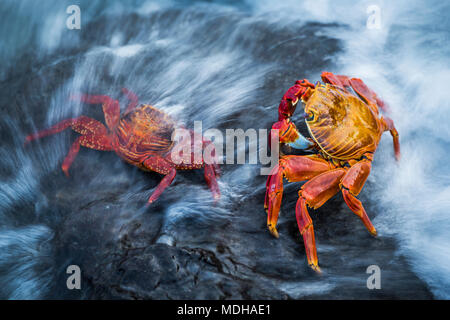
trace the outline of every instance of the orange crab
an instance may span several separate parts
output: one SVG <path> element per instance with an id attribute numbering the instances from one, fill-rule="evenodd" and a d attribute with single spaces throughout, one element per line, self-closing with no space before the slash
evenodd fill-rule
<path id="1" fill-rule="evenodd" d="M 106 126 L 94 119 L 83 116 L 77 118 L 64 120 L 46 130 L 27 136 L 25 143 L 60 132 L 70 127 L 80 135 L 73 144 L 62 165 L 62 169 L 68 177 L 68 171 L 81 146 L 102 151 L 115 151 L 118 156 L 127 162 L 138 167 L 143 170 L 156 172 L 165 175 L 148 200 L 148 204 L 153 203 L 172 182 L 176 175 L 177 170 L 187 170 L 204 168 L 204 175 L 207 183 L 212 192 L 214 199 L 219 199 L 220 193 L 216 178 L 219 174 L 219 168 L 215 156 L 215 151 L 211 141 L 205 139 L 200 136 L 201 141 L 195 141 L 196 136 L 189 130 L 190 139 L 183 139 L 179 142 L 172 141 L 172 135 L 176 128 L 176 123 L 165 113 L 149 105 L 138 105 L 138 99 L 135 94 L 124 88 L 123 93 L 131 100 L 125 111 L 121 116 L 119 102 L 107 96 L 101 95 L 84 95 L 71 97 L 72 100 L 79 100 L 91 104 L 102 104 Z M 194 143 L 199 143 L 203 150 L 208 146 L 211 153 L 209 162 L 205 163 L 203 156 L 195 157 L 193 151 L 191 155 L 178 157 L 181 161 L 173 161 L 172 153 L 177 143 L 186 143 L 190 144 L 186 149 L 177 145 L 178 150 L 194 150 Z"/>
<path id="2" fill-rule="evenodd" d="M 273 125 L 273 129 L 279 130 L 280 143 L 288 145 L 293 148 L 312 151 L 316 154 L 306 156 L 288 155 L 281 155 L 279 163 L 272 171 L 267 180 L 265 202 L 265 208 L 268 214 L 267 224 L 271 234 L 278 238 L 276 226 L 282 199 L 283 187 L 283 178 L 291 182 L 307 181 L 298 192 L 299 197 L 296 207 L 296 216 L 300 232 L 303 237 L 308 262 L 313 270 L 320 272 L 318 261 L 312 220 L 306 206 L 316 209 L 320 207 L 328 200 L 341 190 L 344 199 L 349 208 L 361 219 L 365 226 L 374 237 L 377 233 L 361 203 L 356 197 L 360 192 L 370 173 L 372 161 L 383 131 L 391 131 L 396 159 L 400 158 L 399 136 L 391 119 L 381 116 L 379 110 L 386 111 L 387 107 L 381 99 L 359 79 L 324 72 L 321 76 L 324 84 L 318 82 L 315 86 L 307 80 L 298 81 L 284 95 L 279 107 L 279 121 Z M 307 128 L 312 139 L 303 137 L 290 119 L 300 99 L 304 104 L 304 115 Z"/>

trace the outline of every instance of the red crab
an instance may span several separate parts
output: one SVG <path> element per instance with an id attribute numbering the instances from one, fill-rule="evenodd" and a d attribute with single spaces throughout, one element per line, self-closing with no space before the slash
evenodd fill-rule
<path id="1" fill-rule="evenodd" d="M 346 204 L 362 221 L 372 235 L 377 234 L 362 204 L 356 197 L 363 187 L 370 173 L 372 160 L 383 132 L 389 130 L 393 138 L 395 154 L 398 161 L 400 154 L 399 137 L 392 120 L 379 114 L 379 108 L 386 112 L 386 107 L 383 101 L 359 79 L 323 72 L 322 77 L 324 84 L 318 82 L 315 86 L 307 80 L 297 81 L 295 85 L 289 89 L 283 97 L 279 107 L 279 121 L 272 126 L 279 131 L 280 143 L 288 145 L 293 148 L 312 151 L 316 154 L 307 156 L 281 155 L 278 166 L 273 169 L 268 178 L 266 188 L 265 205 L 268 215 L 267 225 L 273 236 L 278 237 L 276 226 L 282 199 L 283 187 L 283 179 L 293 182 L 306 181 L 298 193 L 299 197 L 296 207 L 296 216 L 300 232 L 303 237 L 308 263 L 316 271 L 320 272 L 317 255 L 312 221 L 306 206 L 317 209 L 338 192 L 341 191 Z M 312 139 L 303 137 L 290 119 L 299 101 L 304 102 L 304 114 L 306 125 Z"/>
<path id="2" fill-rule="evenodd" d="M 179 142 L 172 141 L 172 135 L 177 127 L 175 122 L 165 113 L 149 105 L 138 105 L 138 99 L 135 94 L 124 88 L 123 92 L 131 101 L 121 116 L 119 102 L 107 96 L 101 95 L 85 95 L 70 97 L 90 104 L 102 104 L 106 126 L 94 119 L 84 116 L 72 119 L 66 119 L 48 129 L 36 133 L 26 137 L 26 143 L 60 132 L 70 127 L 80 135 L 73 144 L 62 164 L 62 170 L 69 177 L 68 171 L 81 146 L 102 151 L 115 151 L 118 156 L 127 162 L 138 167 L 143 170 L 156 172 L 165 175 L 148 200 L 148 204 L 153 203 L 172 182 L 176 175 L 177 170 L 187 170 L 204 168 L 204 176 L 215 200 L 220 199 L 220 192 L 216 179 L 219 175 L 219 168 L 215 160 L 215 152 L 214 147 L 209 140 L 201 138 L 200 144 L 203 150 L 208 146 L 214 163 L 205 163 L 203 157 L 194 157 L 193 151 L 190 157 L 177 157 L 183 161 L 173 162 L 172 153 L 177 143 L 188 143 L 187 150 L 194 150 L 194 139 L 183 139 Z M 192 138 L 196 136 L 189 130 Z M 178 145 L 178 149 L 186 150 Z"/>

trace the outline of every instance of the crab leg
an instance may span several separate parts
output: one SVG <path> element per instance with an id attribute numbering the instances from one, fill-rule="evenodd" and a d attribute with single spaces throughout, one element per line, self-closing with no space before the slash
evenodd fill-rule
<path id="1" fill-rule="evenodd" d="M 29 143 L 29 142 L 43 138 L 63 131 L 72 126 L 72 124 L 76 122 L 79 118 L 77 119 L 68 119 L 64 120 L 53 126 L 49 128 L 27 136 L 25 140 L 25 143 Z"/>
<path id="2" fill-rule="evenodd" d="M 279 106 L 278 112 L 279 114 L 279 120 L 287 119 L 291 117 L 295 111 L 297 104 L 299 100 L 304 95 L 308 88 L 314 88 L 315 86 L 307 80 L 305 79 L 296 81 L 295 85 L 288 89 L 284 95 Z"/>
<path id="3" fill-rule="evenodd" d="M 276 226 L 282 199 L 283 187 L 283 178 L 285 178 L 289 181 L 296 182 L 308 180 L 316 176 L 321 173 L 329 170 L 330 166 L 328 162 L 314 155 L 308 156 L 298 156 L 292 155 L 290 156 L 285 156 L 281 158 L 278 165 L 273 168 L 271 174 L 268 178 L 266 188 L 265 204 L 264 205 L 268 215 L 267 225 L 272 235 L 278 238 L 278 233 Z"/>
<path id="4" fill-rule="evenodd" d="M 384 103 L 384 101 L 379 98 L 376 93 L 369 88 L 361 79 L 357 78 L 353 78 L 349 80 L 350 82 L 351 87 L 358 93 L 358 95 L 362 96 L 374 103 L 386 113 L 390 113 L 389 112 L 388 106 Z"/>
<path id="5" fill-rule="evenodd" d="M 143 161 L 142 165 L 147 169 L 164 175 L 164 177 L 161 181 L 148 199 L 147 206 L 156 201 L 163 192 L 173 181 L 176 175 L 176 170 L 171 163 L 164 159 L 160 157 L 156 156 L 152 156 Z"/>
<path id="6" fill-rule="evenodd" d="M 90 104 L 106 104 L 111 102 L 112 100 L 109 96 L 103 95 L 98 95 L 80 94 L 70 95 L 69 99 L 73 101 L 79 101 L 84 102 Z"/>
<path id="7" fill-rule="evenodd" d="M 138 104 L 138 98 L 136 94 L 126 88 L 123 88 L 122 91 L 128 98 L 130 101 L 130 102 L 127 107 L 124 114 L 126 114 L 134 109 Z"/>
<path id="8" fill-rule="evenodd" d="M 66 176 L 69 177 L 69 171 L 68 171 L 79 151 L 81 146 L 97 150 L 106 151 L 113 151 L 109 137 L 105 136 L 100 136 L 84 135 L 77 138 L 76 140 L 72 145 L 67 155 L 62 164 L 62 169 Z"/>
<path id="9" fill-rule="evenodd" d="M 370 173 L 371 167 L 371 162 L 368 160 L 362 160 L 354 165 L 348 170 L 346 174 L 342 180 L 341 185 L 342 193 L 345 201 L 349 208 L 360 218 L 367 229 L 373 236 L 377 235 L 376 229 L 371 222 L 362 204 L 356 197 L 360 192 L 366 180 Z"/>
<path id="10" fill-rule="evenodd" d="M 103 95 L 93 95 L 84 94 L 80 95 L 72 95 L 69 100 L 81 101 L 90 104 L 102 104 L 103 112 L 104 112 L 105 120 L 107 127 L 112 131 L 114 131 L 118 124 L 120 119 L 120 109 L 119 102 L 110 98 L 109 96 Z"/>
<path id="11" fill-rule="evenodd" d="M 314 229 L 312 220 L 307 210 L 306 201 L 303 197 L 299 197 L 296 206 L 296 217 L 299 229 L 304 241 L 305 250 L 307 258 L 308 263 L 312 269 L 318 272 L 321 272 L 318 264 L 318 260 L 316 247 L 315 240 Z"/>
<path id="12" fill-rule="evenodd" d="M 203 146 L 203 150 L 204 174 L 207 184 L 213 195 L 214 200 L 220 200 L 220 190 L 216 179 L 220 176 L 220 168 L 218 164 L 218 158 L 217 160 L 215 145 L 209 139 L 203 138 L 202 142 Z M 205 150 L 208 150 L 209 154 L 205 155 Z M 205 161 L 205 156 L 209 157 Z"/>
<path id="13" fill-rule="evenodd" d="M 315 209 L 319 208 L 322 205 L 339 191 L 339 184 L 345 173 L 345 169 L 339 168 L 322 173 L 305 183 L 299 192 L 299 199 L 296 206 L 296 216 L 300 232 L 303 237 L 308 263 L 313 270 L 320 272 L 318 264 L 317 252 L 315 242 L 313 224 L 307 209 L 307 205 Z"/>
<path id="14" fill-rule="evenodd" d="M 395 127 L 393 122 L 394 121 L 389 118 L 385 117 L 382 117 L 382 121 L 384 122 L 386 130 L 390 131 L 390 133 L 393 139 L 394 151 L 395 157 L 397 161 L 399 161 L 401 156 L 400 147 L 399 136 L 398 132 Z"/>
<path id="15" fill-rule="evenodd" d="M 220 177 L 221 174 L 219 164 L 218 166 L 219 160 L 217 157 L 216 151 L 214 143 L 210 140 L 206 138 L 203 137 L 202 139 L 203 161 L 207 164 L 211 165 L 212 168 L 214 172 L 215 177 Z M 207 157 L 207 161 L 205 161 L 205 157 Z"/>
<path id="16" fill-rule="evenodd" d="M 206 166 L 205 164 L 204 174 L 207 184 L 213 195 L 214 200 L 219 200 L 220 196 L 220 192 L 216 177 L 216 173 L 214 168 L 213 165 L 211 165 L 207 164 Z"/>
<path id="17" fill-rule="evenodd" d="M 324 72 L 320 75 L 324 83 L 334 84 L 332 85 L 338 86 L 346 90 L 346 87 L 350 87 L 351 85 L 347 76 L 337 75 L 332 74 L 334 73 L 328 72 Z"/>
<path id="18" fill-rule="evenodd" d="M 284 143 L 288 145 L 293 148 L 300 150 L 306 150 L 311 148 L 316 144 L 312 140 L 304 137 L 297 129 L 294 123 L 288 118 L 281 120 L 277 122 L 272 126 L 272 130 L 278 130 L 279 140 L 280 143 Z M 269 144 L 271 140 L 271 136 L 269 137 Z"/>
<path id="19" fill-rule="evenodd" d="M 111 151 L 112 149 L 111 142 L 107 130 L 103 124 L 96 120 L 85 116 L 81 116 L 74 119 L 67 119 L 62 121 L 48 129 L 40 131 L 26 137 L 26 143 L 38 139 L 61 132 L 70 127 L 76 132 L 81 134 L 82 136 L 78 137 L 71 147 L 68 154 L 62 164 L 62 169 L 67 176 L 69 176 L 68 171 L 80 149 L 80 145 L 86 147 L 98 150 L 107 151 Z"/>
<path id="20" fill-rule="evenodd" d="M 374 104 L 383 110 L 383 112 L 389 112 L 388 108 L 384 101 L 379 98 L 376 93 L 367 86 L 361 79 L 357 78 L 350 78 L 344 75 L 335 75 L 329 72 L 323 72 L 321 76 L 323 81 L 326 83 L 332 84 L 340 87 L 347 91 L 348 91 L 348 88 L 351 88 L 360 96 Z M 379 110 L 374 110 L 377 115 Z"/>
<path id="21" fill-rule="evenodd" d="M 94 119 L 85 116 L 81 116 L 73 119 L 68 119 L 64 120 L 49 128 L 28 136 L 26 138 L 26 142 L 28 142 L 61 132 L 70 127 L 76 132 L 85 135 L 104 136 L 108 134 L 107 130 L 104 125 L 100 122 Z"/>

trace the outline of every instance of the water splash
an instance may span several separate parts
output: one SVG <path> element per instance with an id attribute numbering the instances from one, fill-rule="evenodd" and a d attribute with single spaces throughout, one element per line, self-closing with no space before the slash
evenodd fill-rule
<path id="1" fill-rule="evenodd" d="M 0 259 L 0 284 L 2 288 L 1 299 L 39 299 L 45 294 L 50 287 L 54 270 L 53 270 L 51 246 L 49 242 L 53 237 L 53 233 L 48 227 L 40 225 L 31 225 L 26 227 L 6 230 L 0 230 L 0 248 L 1 252 Z"/>

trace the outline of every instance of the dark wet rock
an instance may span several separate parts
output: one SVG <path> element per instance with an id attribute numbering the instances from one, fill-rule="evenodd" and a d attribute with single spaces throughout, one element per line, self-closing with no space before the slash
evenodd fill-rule
<path id="1" fill-rule="evenodd" d="M 407 264 L 402 257 L 394 256 L 395 245 L 392 240 L 381 237 L 376 240 L 368 234 L 348 209 L 334 210 L 342 207 L 342 199 L 334 199 L 325 205 L 314 217 L 321 266 L 324 271 L 324 275 L 316 275 L 306 264 L 303 245 L 297 229 L 292 206 L 296 199 L 295 192 L 286 194 L 281 222 L 279 226 L 280 239 L 273 239 L 265 228 L 265 216 L 262 210 L 253 210 L 259 206 L 260 194 L 249 202 L 241 204 L 239 211 L 234 212 L 230 221 L 220 220 L 207 224 L 183 218 L 170 235 L 161 234 L 162 213 L 151 209 L 143 210 L 134 202 L 128 209 L 115 205 L 112 196 L 98 199 L 84 208 L 72 205 L 72 212 L 58 228 L 58 233 L 54 241 L 57 260 L 55 264 L 60 266 L 60 276 L 51 297 L 111 299 L 290 299 L 305 298 L 358 299 L 381 298 L 387 299 L 406 298 L 420 299 L 432 297 L 427 289 L 408 268 Z M 83 271 L 82 292 L 69 292 L 65 287 L 65 266 L 76 263 Z M 368 290 L 366 286 L 366 267 L 372 264 L 378 264 L 382 271 L 382 290 Z M 84 199 L 70 199 L 85 203 Z"/>

